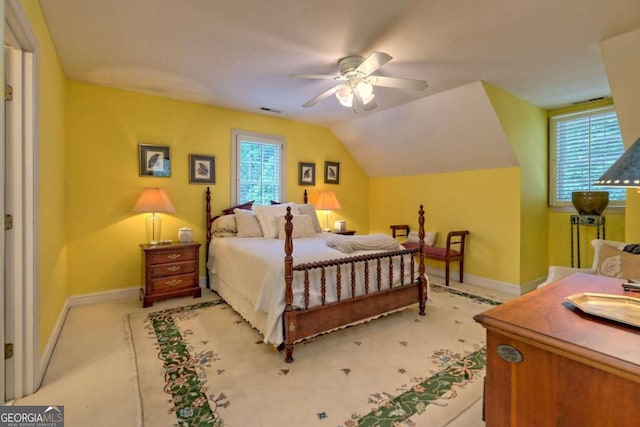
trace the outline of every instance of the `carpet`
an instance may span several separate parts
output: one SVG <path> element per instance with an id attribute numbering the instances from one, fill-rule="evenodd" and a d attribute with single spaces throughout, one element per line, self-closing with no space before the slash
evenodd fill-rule
<path id="1" fill-rule="evenodd" d="M 417 305 L 385 317 L 318 337 L 296 345 L 294 349 L 294 363 L 288 365 L 272 346 L 263 344 L 260 335 L 219 298 L 176 308 L 130 314 L 129 319 L 135 348 L 144 422 L 148 426 L 322 426 L 339 427 L 372 426 L 444 426 L 483 396 L 485 330 L 473 320 L 473 316 L 500 302 L 432 284 L 426 316 L 418 316 Z"/>

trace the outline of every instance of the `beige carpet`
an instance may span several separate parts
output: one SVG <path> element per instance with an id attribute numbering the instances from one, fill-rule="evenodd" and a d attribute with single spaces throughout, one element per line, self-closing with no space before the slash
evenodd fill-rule
<path id="1" fill-rule="evenodd" d="M 297 345 L 294 350 L 295 363 L 286 364 L 281 353 L 261 342 L 261 337 L 229 307 L 221 301 L 209 301 L 172 309 L 134 313 L 129 317 L 139 374 L 144 424 L 150 426 L 190 425 L 235 426 L 444 426 L 481 398 L 484 373 L 484 329 L 473 320 L 474 315 L 491 307 L 492 301 L 435 285 L 431 287 L 432 304 L 428 305 L 426 317 L 419 316 L 415 307 L 368 323 L 321 336 Z"/>

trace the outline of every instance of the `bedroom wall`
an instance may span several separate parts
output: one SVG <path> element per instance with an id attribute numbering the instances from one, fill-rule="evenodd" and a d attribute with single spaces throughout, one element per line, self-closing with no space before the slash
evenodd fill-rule
<path id="1" fill-rule="evenodd" d="M 417 212 L 420 204 L 425 205 L 425 230 L 438 232 L 436 244 L 442 247 L 446 242 L 446 233 L 451 230 L 470 229 L 465 262 L 465 273 L 479 277 L 510 284 L 519 284 L 520 206 L 520 169 L 515 167 L 400 177 L 372 178 L 370 186 L 371 216 L 371 231 L 389 233 L 389 224 L 409 224 L 413 230 L 417 230 Z M 440 263 L 430 264 L 442 269 Z"/>
<path id="2" fill-rule="evenodd" d="M 139 244 L 145 241 L 144 214 L 134 215 L 131 210 L 143 187 L 158 186 L 165 188 L 176 209 L 174 215 L 163 215 L 163 238 L 177 240 L 177 230 L 185 225 L 193 228 L 195 240 L 205 243 L 204 184 L 188 184 L 188 157 L 190 153 L 216 156 L 216 184 L 211 186 L 214 213 L 230 206 L 231 130 L 236 129 L 281 135 L 286 137 L 286 193 L 289 200 L 302 202 L 303 187 L 297 185 L 298 161 L 316 162 L 316 187 L 306 187 L 312 195 L 324 189 L 334 190 L 343 208 L 333 213 L 332 219 L 346 219 L 348 227 L 364 233 L 369 230 L 368 203 L 368 179 L 344 148 L 327 128 L 275 118 L 262 114 L 246 113 L 70 81 L 67 85 L 66 148 L 66 215 L 70 293 L 76 295 L 141 285 L 142 270 Z M 139 142 L 171 146 L 171 178 L 138 177 L 138 146 Z M 322 174 L 325 160 L 341 162 L 340 185 L 324 185 Z M 204 251 L 202 247 L 200 276 L 205 276 Z"/>
<path id="3" fill-rule="evenodd" d="M 39 232 L 37 238 L 38 247 L 39 303 L 39 331 L 41 352 L 45 347 L 69 294 L 68 283 L 68 254 L 65 242 L 65 202 L 66 198 L 64 182 L 65 158 L 64 122 L 65 114 L 65 77 L 38 2 L 23 0 L 21 3 L 37 39 L 39 51 L 38 71 L 39 101 L 37 111 L 39 123 L 38 136 L 38 155 L 40 160 L 38 166 L 38 216 Z"/>
<path id="4" fill-rule="evenodd" d="M 524 285 L 546 277 L 548 269 L 548 243 L 547 180 L 547 143 L 548 127 L 547 115 L 545 111 L 495 86 L 484 83 L 485 88 L 508 140 L 518 160 L 520 167 L 521 186 L 520 191 L 520 273 L 519 284 Z"/>
<path id="5" fill-rule="evenodd" d="M 635 30 L 601 42 L 602 53 L 613 98 L 616 104 L 623 140 L 626 148 L 630 147 L 640 136 L 640 82 L 637 71 L 640 67 L 640 28 Z M 640 196 L 636 189 L 628 189 L 627 194 L 627 199 L 625 225 L 625 236 L 623 240 L 630 242 L 636 242 L 640 241 Z"/>

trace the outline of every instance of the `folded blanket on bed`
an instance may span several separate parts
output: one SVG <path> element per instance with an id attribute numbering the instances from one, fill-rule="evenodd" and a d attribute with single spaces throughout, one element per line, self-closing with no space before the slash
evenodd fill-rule
<path id="1" fill-rule="evenodd" d="M 328 237 L 325 241 L 327 246 L 334 248 L 342 252 L 349 253 L 358 250 L 396 250 L 400 249 L 399 243 L 393 238 L 384 234 L 380 233 L 379 234 L 375 234 L 359 236 L 341 235 L 333 235 Z"/>

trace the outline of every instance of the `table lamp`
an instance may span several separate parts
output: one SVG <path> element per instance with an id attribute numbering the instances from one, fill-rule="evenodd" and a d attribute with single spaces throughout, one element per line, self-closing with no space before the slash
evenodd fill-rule
<path id="1" fill-rule="evenodd" d="M 330 231 L 329 222 L 329 214 L 331 210 L 341 209 L 341 206 L 333 192 L 321 192 L 315 204 L 316 210 L 326 211 L 326 226 L 325 231 Z"/>
<path id="2" fill-rule="evenodd" d="M 162 188 L 155 187 L 151 188 L 145 188 L 136 203 L 133 209 L 133 213 L 152 213 L 145 221 L 147 238 L 148 242 L 153 245 L 158 244 L 161 240 L 161 219 L 156 213 L 175 213 L 175 209 L 165 191 Z"/>
<path id="3" fill-rule="evenodd" d="M 626 187 L 638 187 L 640 193 L 640 137 L 632 145 L 594 184 L 601 186 Z"/>

